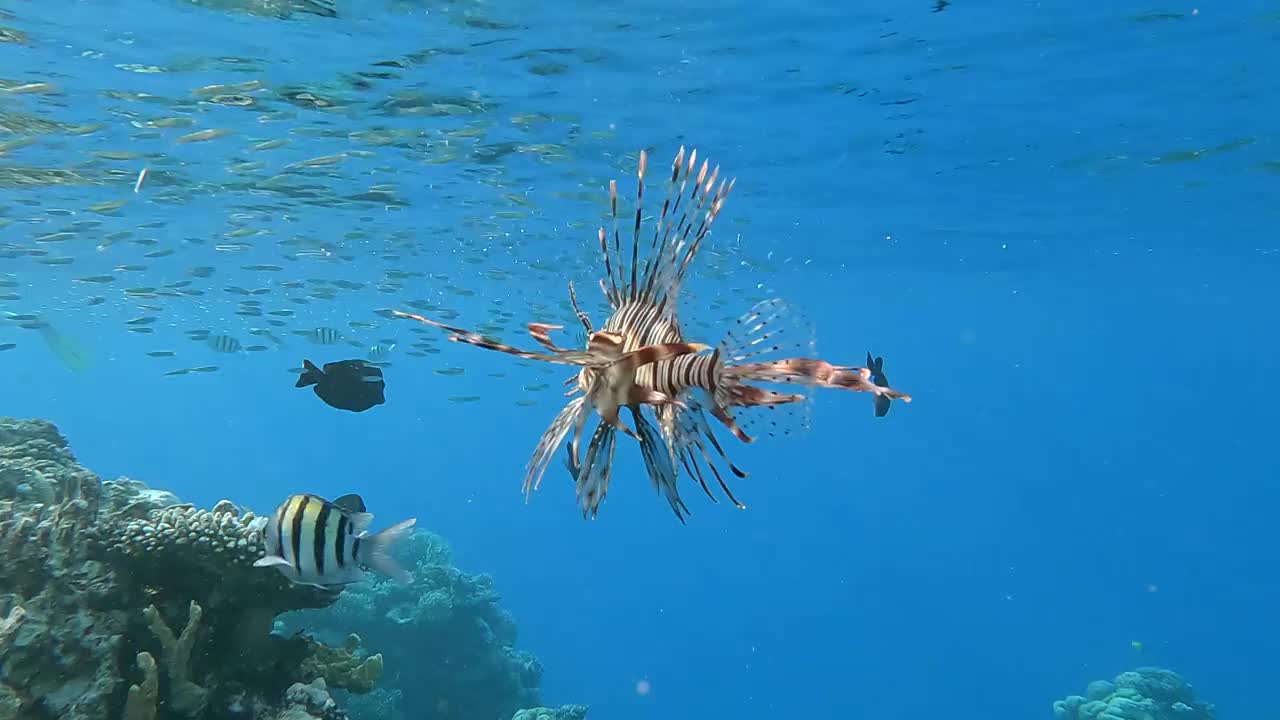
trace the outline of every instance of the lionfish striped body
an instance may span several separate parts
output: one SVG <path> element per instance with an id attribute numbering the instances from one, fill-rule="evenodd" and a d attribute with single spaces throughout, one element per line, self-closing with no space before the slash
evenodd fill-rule
<path id="1" fill-rule="evenodd" d="M 600 330 L 594 330 L 588 315 L 579 308 L 573 286 L 569 285 L 569 300 L 588 337 L 586 352 L 563 349 L 552 343 L 548 334 L 561 326 L 529 323 L 529 334 L 549 353 L 525 351 L 409 313 L 395 314 L 447 330 L 451 340 L 536 360 L 579 367 L 568 402 L 544 432 L 528 464 L 524 484 L 526 496 L 537 488 L 554 451 L 569 437 L 567 462 L 584 516 L 595 516 L 608 491 L 618 430 L 638 440 L 648 476 L 683 523 L 687 507 L 678 494 L 678 463 L 713 500 L 704 467 L 736 506 L 743 507 L 732 494 L 707 450 L 712 449 L 738 478 L 747 476 L 727 458 L 706 419 L 708 412 L 743 442 L 753 441 L 736 422 L 733 412 L 806 403 L 808 395 L 778 393 L 748 383 L 765 382 L 865 391 L 910 402 L 910 397 L 871 382 L 868 369 L 836 366 L 812 357 L 813 337 L 780 300 L 766 301 L 750 309 L 711 354 L 698 354 L 707 346 L 688 342 L 680 329 L 676 305 L 681 284 L 734 183 L 718 180 L 719 167 L 709 171 L 705 159 L 694 177 L 697 153 L 680 149 L 673 161 L 670 184 L 642 262 L 640 229 L 646 154 L 640 152 L 633 234 L 628 263 L 617 231 L 617 182 L 610 181 L 610 199 L 614 225 L 612 248 L 603 228 L 597 232 L 606 276 L 599 284 L 612 312 Z M 580 452 L 582 432 L 592 413 L 601 417 L 584 450 Z M 635 424 L 635 432 L 622 423 L 617 412 L 625 405 Z M 768 358 L 795 348 L 803 357 Z M 788 334 L 802 335 L 798 345 L 786 344 Z"/>

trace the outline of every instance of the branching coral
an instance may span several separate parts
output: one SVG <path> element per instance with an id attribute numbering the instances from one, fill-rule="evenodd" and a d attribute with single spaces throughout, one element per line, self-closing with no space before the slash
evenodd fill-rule
<path id="1" fill-rule="evenodd" d="M 154 605 L 148 606 L 143 613 L 151 629 L 161 644 L 163 661 L 169 682 L 170 702 L 176 712 L 187 717 L 197 717 L 203 712 L 208 694 L 207 690 L 190 680 L 190 658 L 197 639 L 202 612 L 200 605 L 194 599 L 190 604 L 187 623 L 179 636 L 175 636 Z"/>
<path id="2" fill-rule="evenodd" d="M 158 708 L 159 697 L 159 683 L 157 667 L 154 658 L 150 653 L 144 651 L 137 654 L 136 662 L 143 675 L 143 683 L 130 686 L 127 694 L 124 712 L 124 720 L 155 720 Z"/>

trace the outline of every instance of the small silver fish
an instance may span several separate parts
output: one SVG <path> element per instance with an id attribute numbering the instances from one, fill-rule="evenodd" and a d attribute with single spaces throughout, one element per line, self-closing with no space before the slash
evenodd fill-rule
<path id="1" fill-rule="evenodd" d="M 368 535 L 367 528 L 373 516 L 367 512 L 362 498 L 356 494 L 345 495 L 331 502 L 313 494 L 296 494 L 286 499 L 270 517 L 256 519 L 254 530 L 263 532 L 264 556 L 254 563 L 255 567 L 276 567 L 293 583 L 327 588 L 349 584 L 364 578 L 366 567 L 403 583 L 412 582 L 412 575 L 400 567 L 386 552 L 393 544 L 410 533 L 417 519 L 409 519 L 373 535 Z"/>

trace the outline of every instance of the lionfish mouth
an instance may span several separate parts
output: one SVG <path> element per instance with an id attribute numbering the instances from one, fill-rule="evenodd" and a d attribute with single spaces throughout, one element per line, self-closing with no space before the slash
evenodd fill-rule
<path id="1" fill-rule="evenodd" d="M 806 428 L 811 388 L 831 388 L 873 393 L 879 399 L 911 400 L 910 396 L 873 382 L 868 368 L 835 365 L 814 357 L 813 331 L 800 315 L 779 299 L 757 303 L 732 326 L 711 354 L 702 353 L 710 346 L 687 341 L 678 327 L 677 304 L 680 288 L 735 182 L 719 179 L 719 169 L 681 147 L 673 162 L 666 193 L 649 242 L 641 241 L 642 209 L 647 153 L 639 153 L 633 229 L 629 250 L 625 253 L 618 229 L 617 181 L 608 183 L 613 226 L 611 242 L 603 226 L 596 233 L 605 275 L 598 283 L 612 313 L 599 331 L 580 307 L 571 281 L 568 286 L 569 301 L 587 339 L 584 351 L 559 347 L 549 335 L 563 326 L 531 321 L 525 329 L 542 350 L 525 350 L 411 313 L 394 311 L 394 315 L 445 330 L 450 340 L 531 360 L 577 367 L 578 373 L 566 380 L 568 401 L 544 431 L 526 467 L 523 489 L 527 499 L 539 487 L 553 453 L 568 440 L 566 461 L 584 518 L 594 518 L 606 497 L 613 468 L 617 431 L 637 440 L 649 479 L 683 524 L 688 510 L 678 491 L 678 466 L 697 482 L 707 496 L 718 502 L 705 477 L 709 473 L 732 504 L 743 509 L 710 456 L 714 453 L 738 479 L 747 475 L 730 461 L 707 420 L 708 413 L 745 443 L 757 427 L 769 435 L 788 435 L 794 423 Z M 599 419 L 584 450 L 580 446 L 586 423 L 594 415 Z M 803 392 L 787 393 L 761 388 L 756 383 L 790 385 Z M 623 406 L 630 411 L 636 429 L 628 428 L 619 415 Z"/>

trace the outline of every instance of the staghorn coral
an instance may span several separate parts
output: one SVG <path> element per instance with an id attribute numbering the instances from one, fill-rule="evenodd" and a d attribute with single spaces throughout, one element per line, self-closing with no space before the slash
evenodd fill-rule
<path id="1" fill-rule="evenodd" d="M 1089 684 L 1084 696 L 1074 695 L 1055 702 L 1053 708 L 1055 720 L 1215 720 L 1213 705 L 1196 701 L 1190 684 L 1173 671 L 1154 667 L 1143 667 L 1119 674 L 1112 682 L 1096 681 Z"/>
<path id="2" fill-rule="evenodd" d="M 190 717 L 200 716 L 204 709 L 209 691 L 190 680 L 190 663 L 191 653 L 195 645 L 202 612 L 200 605 L 194 599 L 190 604 L 187 623 L 179 636 L 175 636 L 154 605 L 149 606 L 142 612 L 149 626 L 161 644 L 163 660 L 169 682 L 170 703 L 177 713 Z"/>
<path id="3" fill-rule="evenodd" d="M 143 674 L 143 683 L 130 686 L 126 699 L 124 714 L 124 720 L 155 720 L 158 708 L 159 683 L 157 667 L 154 658 L 150 653 L 144 651 L 137 654 L 137 664 L 139 669 Z"/>
<path id="4" fill-rule="evenodd" d="M 463 573 L 451 564 L 450 550 L 443 539 L 425 530 L 408 537 L 397 552 L 406 567 L 413 567 L 414 582 L 406 585 L 373 578 L 347 589 L 333 606 L 324 612 L 284 616 L 289 625 L 316 629 L 318 636 L 327 637 L 353 631 L 381 650 L 396 679 L 385 688 L 401 694 L 400 706 L 406 717 L 443 715 L 455 720 L 489 720 L 509 717 L 519 709 L 540 705 L 538 686 L 543 669 L 535 657 L 514 648 L 516 629 L 513 617 L 500 606 L 490 576 Z"/>

